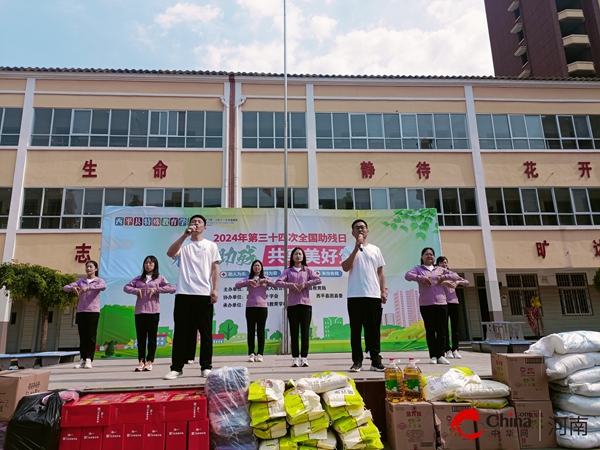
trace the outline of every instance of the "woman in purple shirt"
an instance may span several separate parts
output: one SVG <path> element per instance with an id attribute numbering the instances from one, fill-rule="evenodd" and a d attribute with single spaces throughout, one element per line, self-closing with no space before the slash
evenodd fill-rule
<path id="1" fill-rule="evenodd" d="M 251 265 L 251 269 L 248 277 L 237 282 L 234 286 L 238 289 L 246 287 L 248 292 L 245 315 L 247 326 L 247 337 L 249 362 L 263 362 L 263 358 L 265 342 L 265 327 L 268 314 L 267 293 L 267 287 L 276 287 L 275 282 L 270 278 L 265 276 L 261 260 L 255 260 Z M 258 350 L 255 356 L 255 332 L 256 332 L 258 343 Z"/>
<path id="2" fill-rule="evenodd" d="M 406 273 L 405 277 L 406 281 L 416 281 L 419 286 L 419 296 L 420 312 L 424 322 L 426 337 L 431 364 L 450 364 L 444 356 L 447 332 L 447 306 L 445 290 L 442 283 L 447 280 L 458 281 L 463 279 L 455 273 L 438 266 L 434 266 L 435 254 L 433 248 L 427 247 L 422 250 L 421 257 L 421 265 L 414 268 Z"/>
<path id="3" fill-rule="evenodd" d="M 445 292 L 448 311 L 448 317 L 451 328 L 451 337 L 449 332 L 446 341 L 445 349 L 446 353 L 444 357 L 449 358 L 463 359 L 458 350 L 459 346 L 459 324 L 460 306 L 457 294 L 456 293 L 456 287 L 460 285 L 467 286 L 470 284 L 467 280 L 462 279 L 458 281 L 444 281 L 443 285 Z M 444 269 L 448 269 L 448 259 L 443 256 L 439 256 L 436 261 L 436 265 Z M 452 339 L 452 346 L 450 346 L 450 336 Z"/>
<path id="4" fill-rule="evenodd" d="M 91 369 L 96 347 L 96 338 L 100 312 L 100 292 L 106 290 L 106 284 L 104 280 L 98 277 L 98 263 L 92 260 L 88 260 L 85 265 L 86 277 L 63 287 L 63 290 L 67 292 L 73 292 L 78 295 L 79 299 L 76 311 L 76 319 L 80 340 L 80 363 L 74 368 L 82 368 Z"/>
<path id="5" fill-rule="evenodd" d="M 159 274 L 159 264 L 156 256 L 150 255 L 144 259 L 142 274 L 134 279 L 124 287 L 124 292 L 137 296 L 135 308 L 135 321 L 138 351 L 138 365 L 135 369 L 136 372 L 145 371 L 151 371 L 157 345 L 157 333 L 160 315 L 159 293 L 175 293 L 177 287 L 171 285 L 164 277 Z M 146 339 L 148 343 L 148 351 L 146 357 Z"/>
<path id="6" fill-rule="evenodd" d="M 276 286 L 289 289 L 288 304 L 287 309 L 291 340 L 293 361 L 292 367 L 309 367 L 307 357 L 309 349 L 309 342 L 310 324 L 312 317 L 312 308 L 309 294 L 311 286 L 319 285 L 323 282 L 311 269 L 307 267 L 306 256 L 302 248 L 294 248 L 291 253 L 289 268 L 285 270 L 276 282 Z M 299 350 L 298 344 L 299 332 L 301 335 L 301 349 Z"/>

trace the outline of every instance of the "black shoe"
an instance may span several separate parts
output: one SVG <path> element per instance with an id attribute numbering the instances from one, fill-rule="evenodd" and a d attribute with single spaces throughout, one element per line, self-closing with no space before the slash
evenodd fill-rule
<path id="1" fill-rule="evenodd" d="M 382 372 L 386 371 L 385 370 L 385 368 L 380 362 L 376 364 L 374 363 L 373 362 L 370 368 L 371 371 Z"/>
<path id="2" fill-rule="evenodd" d="M 355 363 L 351 366 L 350 371 L 353 372 L 360 372 L 362 368 L 362 364 L 360 363 Z"/>

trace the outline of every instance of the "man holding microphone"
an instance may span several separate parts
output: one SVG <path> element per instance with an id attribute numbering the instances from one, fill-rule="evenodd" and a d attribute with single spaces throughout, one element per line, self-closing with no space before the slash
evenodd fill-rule
<path id="1" fill-rule="evenodd" d="M 367 222 L 361 219 L 356 219 L 352 224 L 352 236 L 356 239 L 356 243 L 346 246 L 342 251 L 342 268 L 344 272 L 349 272 L 347 296 L 348 300 L 347 304 L 350 326 L 352 356 L 353 364 L 349 371 L 358 372 L 362 369 L 363 354 L 361 339 L 362 328 L 364 328 L 365 346 L 371 357 L 371 366 L 370 370 L 382 372 L 386 369 L 381 363 L 380 348 L 380 333 L 381 309 L 387 300 L 385 277 L 383 270 L 385 263 L 380 249 L 376 246 L 367 242 L 367 237 L 369 232 Z"/>
<path id="2" fill-rule="evenodd" d="M 200 347 L 200 364 L 203 377 L 207 377 L 212 368 L 212 354 L 213 350 L 212 335 L 212 325 L 214 306 L 218 299 L 219 270 L 220 256 L 217 245 L 213 242 L 203 238 L 202 234 L 206 228 L 206 219 L 201 215 L 195 215 L 190 218 L 189 224 L 184 233 L 168 248 L 167 255 L 175 260 L 179 255 L 179 274 L 174 307 L 174 331 L 172 353 L 172 363 L 169 371 L 163 379 L 170 380 L 183 376 L 183 367 L 188 359 L 186 352 L 186 341 L 199 330 L 201 340 Z M 189 236 L 191 241 L 183 245 Z"/>

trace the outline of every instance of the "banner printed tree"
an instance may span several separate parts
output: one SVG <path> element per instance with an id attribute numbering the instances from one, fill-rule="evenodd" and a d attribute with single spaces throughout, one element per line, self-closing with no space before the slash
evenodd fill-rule
<path id="1" fill-rule="evenodd" d="M 226 321 L 222 323 L 219 327 L 219 333 L 224 335 L 227 340 L 229 340 L 238 333 L 238 325 L 235 324 L 232 319 L 227 319 Z"/>
<path id="2" fill-rule="evenodd" d="M 429 208 L 425 209 L 405 209 L 395 210 L 391 220 L 382 222 L 382 225 L 390 228 L 395 231 L 399 229 L 409 234 L 415 233 L 415 239 L 422 239 L 425 243 L 427 236 L 427 232 L 432 229 L 431 233 L 435 234 L 439 234 L 438 225 L 436 220 L 437 212 L 435 208 Z"/>

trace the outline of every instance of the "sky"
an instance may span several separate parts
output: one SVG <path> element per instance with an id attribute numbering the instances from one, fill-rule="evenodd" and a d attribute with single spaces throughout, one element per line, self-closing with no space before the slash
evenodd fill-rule
<path id="1" fill-rule="evenodd" d="M 19 67 L 184 70 L 283 73 L 283 0 L 0 0 L 0 67 Z M 385 75 L 494 75 L 483 0 L 287 0 L 287 70 L 289 74 Z"/>

